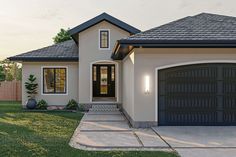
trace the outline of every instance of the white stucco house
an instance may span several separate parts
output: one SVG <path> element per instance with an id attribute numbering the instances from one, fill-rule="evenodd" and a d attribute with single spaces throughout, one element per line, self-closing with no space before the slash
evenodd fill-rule
<path id="1" fill-rule="evenodd" d="M 127 118 L 134 127 L 147 127 L 161 125 L 236 125 L 236 18 L 234 17 L 203 13 L 193 16 L 189 16 L 179 20 L 142 32 L 138 29 L 107 14 L 104 13 L 96 17 L 71 29 L 69 32 L 73 40 L 68 41 L 43 48 L 11 57 L 8 58 L 13 61 L 21 62 L 23 66 L 22 82 L 24 83 L 30 74 L 34 74 L 37 78 L 39 86 L 39 92 L 36 98 L 46 100 L 49 105 L 65 105 L 70 99 L 74 99 L 88 108 L 93 105 L 106 104 L 118 104 Z M 23 106 L 27 100 L 27 96 L 23 87 L 22 104 Z"/>

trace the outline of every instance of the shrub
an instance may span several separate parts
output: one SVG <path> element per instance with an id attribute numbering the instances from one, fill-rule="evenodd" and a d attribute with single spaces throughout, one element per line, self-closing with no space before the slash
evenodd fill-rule
<path id="1" fill-rule="evenodd" d="M 38 83 L 36 83 L 36 77 L 35 76 L 31 74 L 30 76 L 29 74 L 29 77 L 27 81 L 28 82 L 25 82 L 26 93 L 28 94 L 28 98 L 30 99 L 34 99 L 34 98 L 37 93 Z"/>
<path id="2" fill-rule="evenodd" d="M 78 109 L 78 110 L 83 112 L 84 110 L 85 112 L 85 105 L 83 104 L 79 104 Z"/>
<path id="3" fill-rule="evenodd" d="M 68 110 L 77 110 L 78 108 L 78 103 L 73 99 L 69 101 L 65 108 Z"/>
<path id="4" fill-rule="evenodd" d="M 42 99 L 43 100 L 38 101 L 36 108 L 37 109 L 43 109 L 43 110 L 47 109 L 48 105 L 46 101 Z"/>

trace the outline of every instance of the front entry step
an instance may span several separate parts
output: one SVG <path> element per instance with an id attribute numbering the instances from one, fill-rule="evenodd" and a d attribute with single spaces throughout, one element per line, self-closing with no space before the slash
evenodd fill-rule
<path id="1" fill-rule="evenodd" d="M 92 108 L 89 109 L 90 112 L 115 112 L 119 111 L 119 109 L 116 104 L 102 105 L 104 104 L 99 105 L 101 104 L 95 104 L 97 105 L 92 105 Z"/>

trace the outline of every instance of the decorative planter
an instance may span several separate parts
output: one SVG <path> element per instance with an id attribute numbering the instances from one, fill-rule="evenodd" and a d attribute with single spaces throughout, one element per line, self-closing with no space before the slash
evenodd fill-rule
<path id="1" fill-rule="evenodd" d="M 26 104 L 27 109 L 35 109 L 37 104 L 37 101 L 34 99 L 28 99 L 27 103 Z"/>

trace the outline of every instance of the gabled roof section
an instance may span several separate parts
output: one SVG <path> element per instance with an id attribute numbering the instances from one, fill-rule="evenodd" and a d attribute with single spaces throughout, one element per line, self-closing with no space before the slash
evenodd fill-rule
<path id="1" fill-rule="evenodd" d="M 93 18 L 88 21 L 81 24 L 69 30 L 69 33 L 77 43 L 76 34 L 77 34 L 97 24 L 103 21 L 106 21 L 126 31 L 130 33 L 131 34 L 135 34 L 140 32 L 140 30 L 120 20 L 106 13 L 103 13 Z"/>
<path id="2" fill-rule="evenodd" d="M 193 40 L 191 41 L 198 40 L 236 40 L 236 17 L 225 16 L 213 14 L 206 13 L 202 13 L 195 16 L 190 16 L 158 27 L 151 29 L 147 31 L 136 34 L 125 39 L 123 40 L 130 40 L 134 41 L 141 40 L 160 40 L 158 41 L 165 40 L 181 40 L 179 41 L 188 40 Z"/>
<path id="3" fill-rule="evenodd" d="M 21 54 L 11 57 L 7 58 L 10 59 L 12 61 L 24 61 L 28 62 L 33 61 L 37 62 L 50 61 L 69 61 L 67 62 L 73 61 L 77 61 L 79 60 L 78 53 L 78 48 L 76 44 L 73 40 L 69 40 L 61 43 L 56 44 L 46 47 Z"/>
<path id="4" fill-rule="evenodd" d="M 114 57 L 120 55 L 119 51 L 123 53 L 128 50 L 127 47 L 189 47 L 236 47 L 236 17 L 226 16 L 206 13 L 202 13 L 194 16 L 189 16 L 173 22 L 136 34 L 118 41 L 117 46 L 113 54 L 112 58 L 114 59 L 118 58 L 122 59 L 124 57 Z M 121 56 L 125 56 L 124 54 Z"/>

